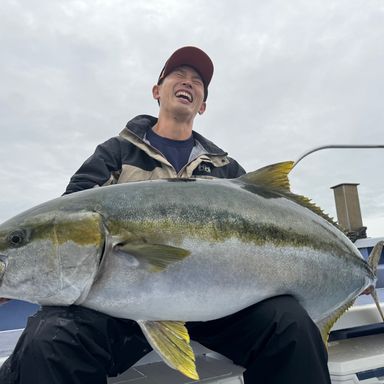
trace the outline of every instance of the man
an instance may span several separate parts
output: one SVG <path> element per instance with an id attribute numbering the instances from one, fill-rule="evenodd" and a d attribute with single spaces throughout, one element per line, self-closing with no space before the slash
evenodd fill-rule
<path id="1" fill-rule="evenodd" d="M 176 177 L 202 177 L 235 178 L 245 173 L 240 165 L 214 144 L 192 130 L 196 115 L 205 113 L 209 84 L 213 74 L 213 65 L 209 57 L 200 49 L 193 47 L 183 47 L 175 52 L 166 63 L 152 92 L 159 105 L 158 118 L 142 115 L 131 120 L 119 135 L 98 146 L 95 152 L 80 168 L 72 178 L 66 190 L 66 194 L 94 187 L 140 180 Z M 114 376 L 126 370 L 151 349 L 137 324 L 130 320 L 119 319 L 81 307 L 72 306 L 68 307 L 44 307 L 31 318 L 13 353 L 0 371 L 0 382 L 11 384 L 37 383 L 42 384 L 78 384 L 82 383 L 105 384 L 107 376 Z M 318 330 L 303 308 L 291 296 L 281 296 L 264 301 L 224 318 L 206 322 L 191 322 L 186 324 L 191 338 L 224 355 L 245 368 L 244 377 L 245 383 L 272 383 L 319 384 L 330 383 L 325 349 Z"/>

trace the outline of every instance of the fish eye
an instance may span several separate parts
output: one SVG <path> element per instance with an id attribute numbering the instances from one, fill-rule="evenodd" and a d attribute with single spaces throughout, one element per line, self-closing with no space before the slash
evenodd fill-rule
<path id="1" fill-rule="evenodd" d="M 13 232 L 8 236 L 8 242 L 11 247 L 18 247 L 22 245 L 23 245 L 26 235 L 25 237 L 25 232 L 22 230 L 17 230 Z"/>

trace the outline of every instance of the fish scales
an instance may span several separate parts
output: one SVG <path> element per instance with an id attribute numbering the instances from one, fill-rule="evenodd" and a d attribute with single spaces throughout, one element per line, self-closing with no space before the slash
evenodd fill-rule
<path id="1" fill-rule="evenodd" d="M 101 276 L 82 305 L 101 310 L 105 307 L 105 298 L 100 294 L 105 291 L 110 292 L 109 300 L 117 305 L 110 309 L 115 316 L 137 319 L 144 318 L 158 319 L 209 320 L 234 312 L 253 303 L 278 294 L 294 294 L 306 305 L 311 305 L 307 309 L 316 320 L 337 306 L 339 302 L 331 303 L 331 297 L 337 297 L 333 288 L 340 285 L 340 276 L 335 276 L 335 269 L 340 271 L 344 280 L 352 272 L 351 259 L 358 265 L 354 273 L 359 273 L 364 264 L 356 252 L 351 255 L 349 240 L 330 224 L 308 210 L 277 194 L 269 194 L 263 189 L 259 195 L 247 190 L 241 184 L 220 180 L 216 182 L 200 180 L 180 183 L 159 181 L 138 183 L 113 189 L 113 193 L 119 194 L 121 190 L 127 190 L 127 194 L 115 199 L 109 190 L 99 191 L 109 196 L 107 205 L 101 213 L 106 217 L 106 225 L 115 236 L 123 229 L 144 238 L 149 243 L 163 243 L 193 251 L 187 259 L 170 267 L 160 275 L 145 270 L 130 269 L 126 257 L 114 258 L 104 266 L 109 273 Z M 131 292 L 130 306 L 120 306 L 125 299 L 125 292 Z M 364 278 L 352 290 L 354 294 L 367 283 Z M 319 299 L 323 292 L 328 301 L 321 306 Z M 225 304 L 225 311 L 219 304 L 220 296 Z M 271 276 L 276 276 L 276 284 L 271 280 Z M 153 199 L 154 188 L 158 197 Z M 124 293 L 119 300 L 119 291 Z M 112 282 L 112 275 L 118 284 Z M 312 281 L 310 288 L 307 281 Z M 235 262 L 236 268 L 231 267 Z"/>

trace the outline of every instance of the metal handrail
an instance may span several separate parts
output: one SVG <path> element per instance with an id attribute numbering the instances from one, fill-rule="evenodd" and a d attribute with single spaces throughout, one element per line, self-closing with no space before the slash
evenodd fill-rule
<path id="1" fill-rule="evenodd" d="M 304 158 L 310 154 L 317 151 L 325 149 L 357 149 L 378 148 L 384 148 L 384 144 L 374 145 L 368 145 L 370 144 L 364 145 L 350 145 L 337 144 L 333 145 L 326 145 L 313 148 L 303 153 L 294 163 L 293 167 L 294 167 Z"/>

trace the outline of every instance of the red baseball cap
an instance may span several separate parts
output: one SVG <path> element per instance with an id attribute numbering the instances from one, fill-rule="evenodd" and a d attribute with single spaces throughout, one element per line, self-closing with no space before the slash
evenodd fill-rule
<path id="1" fill-rule="evenodd" d="M 208 86 L 212 78 L 214 69 L 213 63 L 207 54 L 199 48 L 191 46 L 187 46 L 179 49 L 174 52 L 166 62 L 162 70 L 158 79 L 158 84 L 160 84 L 165 77 L 178 67 L 185 65 L 194 68 L 198 72 L 201 77 L 204 84 L 205 92 L 204 102 L 207 98 L 208 94 Z"/>

